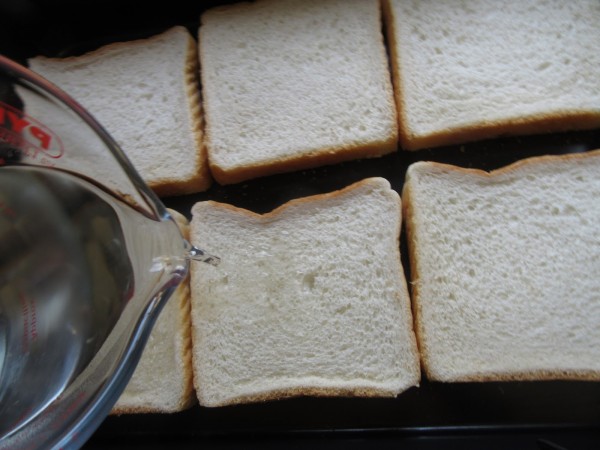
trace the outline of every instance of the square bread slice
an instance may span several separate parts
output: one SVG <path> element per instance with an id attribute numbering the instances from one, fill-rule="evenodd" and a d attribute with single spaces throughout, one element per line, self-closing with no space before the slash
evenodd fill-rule
<path id="1" fill-rule="evenodd" d="M 600 59 L 600 2 L 593 0 L 562 1 L 530 0 L 503 2 L 491 0 L 437 1 L 407 0 L 384 0 L 385 19 L 400 123 L 400 145 L 407 150 L 454 144 L 505 135 L 532 134 L 600 127 L 600 79 L 597 75 Z"/>
<path id="2" fill-rule="evenodd" d="M 80 56 L 61 58 L 34 57 L 28 60 L 30 68 L 58 86 L 90 112 L 119 144 L 147 184 L 160 196 L 191 193 L 207 190 L 211 182 L 203 139 L 196 42 L 184 27 L 177 26 L 149 38 L 110 44 Z"/>
<path id="3" fill-rule="evenodd" d="M 113 408 L 110 414 L 157 413 L 175 413 L 186 409 L 197 403 L 193 386 L 192 359 L 191 349 L 190 286 L 188 277 L 178 286 L 162 309 L 155 323 L 138 364 L 124 391 Z M 169 211 L 185 237 L 189 237 L 189 223 L 183 215 L 173 210 Z"/>
<path id="4" fill-rule="evenodd" d="M 413 300 L 417 334 L 425 373 L 429 379 L 444 381 L 528 380 L 553 379 L 600 379 L 600 151 L 578 154 L 532 158 L 490 173 L 429 162 L 415 163 L 409 167 L 403 195 L 411 261 Z"/>
<path id="5" fill-rule="evenodd" d="M 202 15 L 199 31 L 199 50 L 206 125 L 206 139 L 211 170 L 215 179 L 222 184 L 236 183 L 246 179 L 359 158 L 380 156 L 397 150 L 397 121 L 391 79 L 381 26 L 380 4 L 378 0 L 258 0 L 210 9 Z"/>
<path id="6" fill-rule="evenodd" d="M 385 179 L 375 178 L 362 181 L 336 192 L 294 200 L 267 214 L 259 215 L 228 205 L 211 202 L 199 202 L 192 209 L 191 240 L 222 256 L 220 266 L 193 265 L 191 275 L 194 382 L 200 405 L 216 406 L 297 396 L 394 396 L 419 383 L 420 371 L 409 297 L 400 258 L 399 243 L 401 220 L 400 198 Z"/>

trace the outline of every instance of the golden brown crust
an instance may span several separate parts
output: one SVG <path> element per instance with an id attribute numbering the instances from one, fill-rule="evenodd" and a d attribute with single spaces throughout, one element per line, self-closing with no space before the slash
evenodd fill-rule
<path id="1" fill-rule="evenodd" d="M 418 252 L 419 245 L 415 230 L 416 226 L 413 212 L 414 204 L 410 184 L 408 177 L 402 192 L 404 221 L 406 228 L 411 277 L 411 295 L 417 340 L 421 361 L 422 370 L 428 380 L 438 380 L 443 377 L 438 376 L 430 363 L 426 332 L 423 327 L 420 291 L 420 260 Z M 537 164 L 550 163 L 559 163 L 566 160 L 582 160 L 593 157 L 600 157 L 600 149 L 585 152 L 557 155 L 549 155 L 527 158 L 490 172 L 478 169 L 465 168 L 447 164 L 434 162 L 426 162 L 424 163 L 445 172 L 450 172 L 489 179 Z M 595 371 L 559 370 L 553 371 L 547 370 L 508 373 L 482 373 L 448 379 L 444 377 L 444 381 L 465 382 L 471 381 L 478 382 L 486 381 L 551 380 L 600 380 L 600 372 Z"/>
<path id="2" fill-rule="evenodd" d="M 592 370 L 579 370 L 558 369 L 554 370 L 539 370 L 519 372 L 505 372 L 472 374 L 467 376 L 458 376 L 450 378 L 445 377 L 442 381 L 433 373 L 427 373 L 427 378 L 432 381 L 455 382 L 487 382 L 510 381 L 557 381 L 561 380 L 568 381 L 600 381 L 600 372 Z"/>
<path id="3" fill-rule="evenodd" d="M 460 173 L 471 176 L 476 176 L 489 179 L 520 170 L 525 169 L 529 166 L 549 163 L 550 164 L 560 163 L 569 160 L 582 160 L 590 158 L 600 157 L 600 149 L 595 149 L 582 152 L 551 155 L 544 155 L 522 159 L 503 167 L 491 171 L 487 171 L 479 169 L 468 168 L 442 163 L 430 161 L 425 161 L 417 164 L 425 163 L 436 169 L 447 172 Z"/>
<path id="4" fill-rule="evenodd" d="M 181 359 L 184 365 L 183 370 L 184 371 L 182 382 L 184 388 L 181 394 L 180 401 L 175 411 L 180 411 L 188 408 L 195 404 L 196 399 L 193 381 L 193 374 L 192 357 L 193 351 L 192 344 L 191 321 L 191 297 L 190 276 L 189 274 L 179 287 L 184 292 L 180 293 L 185 300 L 180 303 L 180 322 L 183 326 L 182 335 Z M 186 233 L 186 240 L 188 237 L 188 233 Z"/>
<path id="5" fill-rule="evenodd" d="M 425 372 L 428 379 L 431 374 L 426 360 L 427 354 L 427 349 L 425 335 L 421 318 L 421 307 L 419 285 L 419 260 L 417 251 L 418 245 L 414 222 L 412 194 L 409 183 L 405 183 L 402 192 L 402 214 L 406 230 L 406 238 L 408 245 L 408 259 L 410 268 L 411 280 L 409 281 L 410 289 L 410 294 L 415 335 L 417 340 L 417 347 L 421 362 L 421 370 Z"/>
<path id="6" fill-rule="evenodd" d="M 402 197 L 398 194 L 399 213 L 400 215 L 395 232 L 397 253 L 397 266 L 399 269 L 397 276 L 400 283 L 400 287 L 402 291 L 397 293 L 404 296 L 409 301 L 403 301 L 402 297 L 396 300 L 401 304 L 404 314 L 407 319 L 403 325 L 409 329 L 411 353 L 415 356 L 416 360 L 420 362 L 420 356 L 414 318 L 410 293 L 408 287 L 400 252 L 401 244 L 400 242 L 402 230 L 402 226 L 404 214 Z M 421 375 L 421 369 L 419 365 L 415 369 L 415 378 L 414 383 L 418 385 Z"/>
<path id="7" fill-rule="evenodd" d="M 271 221 L 275 219 L 285 211 L 293 206 L 308 204 L 342 196 L 354 190 L 370 184 L 379 180 L 384 180 L 389 186 L 389 182 L 385 179 L 380 177 L 371 177 L 363 179 L 341 189 L 325 193 L 299 198 L 293 199 L 269 212 L 261 214 L 225 203 L 222 203 L 210 200 L 198 203 L 198 204 L 205 203 L 217 206 L 224 210 L 228 210 L 244 217 L 248 219 L 263 223 Z"/>
<path id="8" fill-rule="evenodd" d="M 391 75 L 398 122 L 398 140 L 403 149 L 408 135 L 406 110 L 404 98 L 401 94 L 403 83 L 401 82 L 400 59 L 396 37 L 395 16 L 393 8 L 391 4 L 391 0 L 382 0 L 383 24 L 387 40 L 387 46 L 391 68 Z"/>
<path id="9" fill-rule="evenodd" d="M 207 150 L 204 142 L 202 104 L 199 80 L 200 70 L 196 42 L 188 32 L 188 41 L 186 52 L 186 59 L 184 77 L 190 118 L 191 130 L 197 151 L 195 160 L 185 163 L 197 168 L 197 174 L 191 180 L 183 180 L 176 177 L 147 182 L 159 197 L 190 194 L 207 190 L 213 184 L 208 164 Z"/>
<path id="10" fill-rule="evenodd" d="M 196 354 L 193 350 L 193 343 L 198 341 L 196 335 L 200 334 L 193 320 L 191 320 L 190 334 L 192 342 L 192 380 L 194 391 L 198 400 L 200 400 L 201 385 L 202 385 L 199 375 L 195 369 L 198 365 L 197 358 L 198 358 Z M 191 285 L 192 301 L 194 300 L 194 294 L 195 290 L 193 285 Z M 193 284 L 193 275 L 191 275 L 190 279 Z"/>
<path id="11" fill-rule="evenodd" d="M 152 407 L 142 405 L 125 407 L 120 406 L 116 406 L 110 411 L 109 415 L 113 416 L 117 416 L 133 414 L 172 414 L 180 412 L 190 408 L 196 404 L 196 400 L 193 396 L 185 402 L 180 403 L 177 407 L 171 410 L 158 410 Z"/>
<path id="12" fill-rule="evenodd" d="M 208 165 L 207 149 L 206 149 L 202 130 L 203 126 L 203 117 L 201 105 L 201 94 L 199 78 L 200 70 L 196 43 L 192 36 L 188 34 L 187 59 L 186 64 L 185 81 L 191 117 L 191 121 L 194 126 L 192 131 L 195 139 L 198 151 L 197 158 L 193 165 L 198 168 L 197 179 L 186 188 L 190 189 L 194 189 L 187 192 L 182 191 L 181 193 L 197 192 L 198 190 L 203 191 L 209 188 L 212 182 Z"/>
<path id="13" fill-rule="evenodd" d="M 232 184 L 265 176 L 302 170 L 364 158 L 370 158 L 379 157 L 397 150 L 397 137 L 393 135 L 385 141 L 377 142 L 368 145 L 352 146 L 343 146 L 319 149 L 310 153 L 264 161 L 251 165 L 240 166 L 232 169 L 224 169 L 211 160 L 209 149 L 209 164 L 214 179 L 222 185 Z M 210 150 L 210 137 L 207 143 Z"/>
<path id="14" fill-rule="evenodd" d="M 345 388 L 322 388 L 308 386 L 302 387 L 278 389 L 258 394 L 241 396 L 229 399 L 225 401 L 207 405 L 200 396 L 200 405 L 210 407 L 218 407 L 242 404 L 280 400 L 299 397 L 368 397 L 372 398 L 383 397 L 395 397 L 396 393 L 390 390 L 378 389 L 367 387 Z"/>
<path id="15" fill-rule="evenodd" d="M 400 99 L 397 104 L 404 122 L 401 126 L 400 143 L 404 150 L 417 150 L 425 148 L 457 144 L 512 135 L 525 135 L 593 129 L 600 127 L 600 111 L 565 110 L 553 113 L 542 113 L 503 120 L 476 122 L 469 126 L 450 128 L 426 135 L 416 136 L 410 130 L 408 126 L 406 109 L 401 106 L 405 103 Z"/>
<path id="16" fill-rule="evenodd" d="M 189 273 L 177 288 L 180 292 L 182 300 L 179 305 L 180 321 L 183 325 L 182 336 L 181 359 L 184 363 L 184 371 L 183 380 L 184 390 L 181 397 L 181 401 L 178 406 L 178 410 L 183 410 L 188 408 L 195 404 L 196 400 L 193 381 L 193 371 L 192 358 L 193 350 L 192 346 L 191 301 L 191 276 Z M 171 209 L 167 209 L 177 224 L 184 238 L 189 241 L 190 239 L 190 225 L 188 220 L 183 214 Z"/>

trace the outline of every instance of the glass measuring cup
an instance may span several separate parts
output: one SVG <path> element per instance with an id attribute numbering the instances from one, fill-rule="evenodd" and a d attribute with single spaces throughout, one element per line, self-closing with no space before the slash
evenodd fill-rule
<path id="1" fill-rule="evenodd" d="M 0 449 L 78 448 L 85 442 L 112 408 L 131 377 L 153 324 L 163 304 L 187 274 L 190 258 L 216 264 L 218 259 L 190 245 L 157 197 L 144 183 L 115 142 L 83 108 L 54 86 L 22 66 L 0 56 Z"/>

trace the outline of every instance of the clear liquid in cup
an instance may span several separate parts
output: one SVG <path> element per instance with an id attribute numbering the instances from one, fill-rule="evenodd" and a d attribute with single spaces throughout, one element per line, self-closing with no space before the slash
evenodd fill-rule
<path id="1" fill-rule="evenodd" d="M 186 274 L 184 241 L 173 222 L 147 218 L 126 204 L 83 180 L 59 171 L 21 166 L 11 166 L 0 169 L 0 439 L 20 428 L 43 411 L 85 368 L 103 344 L 128 303 L 147 300 L 166 272 Z"/>

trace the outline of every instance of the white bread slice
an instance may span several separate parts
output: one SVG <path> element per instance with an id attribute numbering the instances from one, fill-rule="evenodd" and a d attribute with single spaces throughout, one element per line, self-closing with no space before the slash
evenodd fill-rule
<path id="1" fill-rule="evenodd" d="M 196 403 L 192 377 L 190 298 L 189 276 L 177 288 L 164 306 L 157 319 L 132 377 L 110 414 L 155 413 L 172 413 L 184 410 Z M 189 223 L 184 216 L 173 210 L 169 211 L 185 237 L 189 237 Z"/>
<path id="2" fill-rule="evenodd" d="M 193 266 L 191 274 L 193 359 L 195 388 L 201 405 L 216 406 L 297 396 L 394 396 L 419 382 L 420 372 L 409 297 L 400 258 L 399 243 L 401 208 L 399 196 L 383 178 L 363 180 L 337 192 L 294 200 L 268 214 L 260 215 L 215 202 L 199 202 L 192 208 L 191 237 L 209 250 L 217 252 L 222 257 L 219 267 L 198 264 Z"/>
<path id="3" fill-rule="evenodd" d="M 160 196 L 190 193 L 206 190 L 211 182 L 203 140 L 196 42 L 185 28 L 178 26 L 149 38 L 110 44 L 80 56 L 61 58 L 34 57 L 28 60 L 30 68 L 63 89 L 92 114 L 120 145 L 148 185 Z"/>
<path id="4" fill-rule="evenodd" d="M 402 147 L 409 150 L 460 143 L 505 135 L 532 134 L 600 127 L 600 79 L 597 75 L 600 59 L 600 3 L 596 0 L 582 0 L 567 2 L 559 0 L 525 0 L 506 3 L 493 0 L 437 1 L 405 0 L 384 0 L 385 19 L 400 123 L 400 142 Z"/>
<path id="5" fill-rule="evenodd" d="M 209 161 L 213 175 L 219 183 L 228 184 L 256 177 L 366 157 L 375 157 L 397 150 L 397 121 L 391 80 L 381 27 L 380 5 L 378 0 L 258 0 L 210 9 L 202 15 L 199 33 L 199 48 Z"/>
<path id="6" fill-rule="evenodd" d="M 490 173 L 427 162 L 415 163 L 409 167 L 403 197 L 411 262 L 413 301 L 417 334 L 425 373 L 429 379 L 444 381 L 571 379 L 600 380 L 600 178 L 600 150 L 589 153 L 532 158 Z"/>

